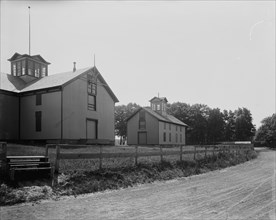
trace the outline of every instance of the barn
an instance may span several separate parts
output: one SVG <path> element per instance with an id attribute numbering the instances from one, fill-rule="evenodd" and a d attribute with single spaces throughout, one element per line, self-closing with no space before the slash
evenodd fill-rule
<path id="1" fill-rule="evenodd" d="M 186 131 L 187 125 L 173 116 L 167 113 L 167 99 L 164 97 L 155 97 L 150 100 L 150 107 L 141 107 L 136 110 L 127 120 L 127 141 L 129 145 L 185 145 L 186 141 Z"/>
<path id="2" fill-rule="evenodd" d="M 101 74 L 95 66 L 81 69 L 76 69 L 75 63 L 71 71 L 56 74 L 48 75 L 48 66 L 50 63 L 46 61 L 39 55 L 31 55 L 15 53 L 9 60 L 11 63 L 11 74 L 1 73 L 0 84 L 0 140 L 31 140 L 46 141 L 67 142 L 78 141 L 84 143 L 100 143 L 113 144 L 115 139 L 114 128 L 114 109 L 115 103 L 119 101 Z"/>

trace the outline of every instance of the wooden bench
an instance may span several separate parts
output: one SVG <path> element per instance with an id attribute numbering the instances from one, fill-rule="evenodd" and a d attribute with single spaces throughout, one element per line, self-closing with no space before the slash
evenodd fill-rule
<path id="1" fill-rule="evenodd" d="M 13 182 L 16 178 L 16 177 L 21 175 L 22 179 L 28 173 L 33 172 L 30 174 L 36 174 L 31 176 L 35 177 L 39 177 L 43 174 L 47 174 L 48 177 L 52 177 L 53 173 L 53 171 L 50 163 L 47 156 L 8 156 L 6 157 L 7 163 L 7 170 L 10 178 Z M 26 174 L 23 176 L 22 178 L 22 174 Z"/>

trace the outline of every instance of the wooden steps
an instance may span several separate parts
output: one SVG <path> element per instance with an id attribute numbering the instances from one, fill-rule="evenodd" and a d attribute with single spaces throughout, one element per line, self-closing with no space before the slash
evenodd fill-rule
<path id="1" fill-rule="evenodd" d="M 20 180 L 34 178 L 36 179 L 41 177 L 45 177 L 46 176 L 51 178 L 53 174 L 53 171 L 48 157 L 44 156 L 6 156 L 7 160 L 8 168 L 7 166 L 9 176 L 12 181 L 16 180 Z"/>

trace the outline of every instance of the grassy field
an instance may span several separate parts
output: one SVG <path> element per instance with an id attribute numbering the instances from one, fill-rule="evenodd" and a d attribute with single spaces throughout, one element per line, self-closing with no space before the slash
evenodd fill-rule
<path id="1" fill-rule="evenodd" d="M 70 160 L 64 159 L 60 161 L 60 173 L 62 173 L 74 170 L 97 170 L 99 167 L 99 159 L 78 159 Z M 45 155 L 45 146 L 27 146 L 15 144 L 8 144 L 7 155 Z M 134 158 L 111 158 L 107 159 L 103 159 L 102 168 L 108 168 L 125 167 L 134 165 Z M 60 153 L 100 153 L 100 146 L 88 146 L 86 147 L 61 147 Z M 102 153 L 135 153 L 135 147 L 131 146 L 102 146 Z M 149 156 L 147 157 L 139 157 L 138 160 L 139 163 L 145 164 L 160 163 L 160 156 Z M 138 152 L 159 152 L 161 148 L 157 147 L 138 147 Z M 56 149 L 53 147 L 49 147 L 49 159 L 52 164 L 54 164 L 56 155 Z M 180 155 L 174 155 L 172 156 L 163 156 L 164 160 L 174 163 L 180 160 Z M 180 147 L 164 147 L 162 152 L 171 151 L 175 151 L 180 152 Z M 183 154 L 183 160 L 189 161 L 193 159 L 193 154 Z M 194 146 L 183 146 L 183 152 L 188 151 L 194 150 Z M 205 156 L 202 154 L 197 156 L 197 158 L 201 158 Z"/>

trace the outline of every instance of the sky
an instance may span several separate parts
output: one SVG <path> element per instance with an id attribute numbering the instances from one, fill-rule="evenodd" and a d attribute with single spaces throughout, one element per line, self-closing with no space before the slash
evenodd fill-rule
<path id="1" fill-rule="evenodd" d="M 170 103 L 181 102 L 192 104 L 201 103 L 213 108 L 225 109 L 234 111 L 240 107 L 248 108 L 252 114 L 254 124 L 259 127 L 262 119 L 275 113 L 276 106 L 275 101 L 275 1 L 121 1 L 1 1 L 1 61 L 0 72 L 10 73 L 10 64 L 7 60 L 16 52 L 23 54 L 28 53 L 29 47 L 29 15 L 28 6 L 31 6 L 31 55 L 39 54 L 49 63 L 49 75 L 73 70 L 73 62 L 76 62 L 77 69 L 94 66 L 94 53 L 96 66 L 120 101 L 117 105 L 127 104 L 131 102 L 144 106 L 149 106 L 149 100 L 155 96 L 166 97 Z"/>

